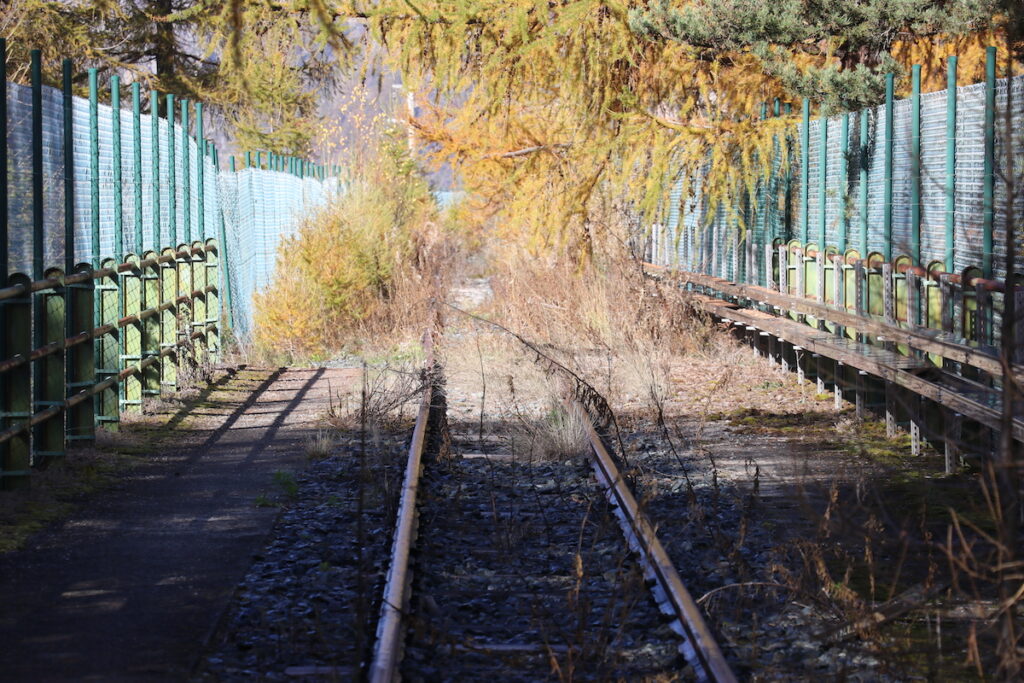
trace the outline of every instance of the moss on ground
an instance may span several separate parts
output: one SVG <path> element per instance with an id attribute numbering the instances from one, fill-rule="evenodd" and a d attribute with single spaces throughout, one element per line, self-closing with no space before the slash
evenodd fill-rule
<path id="1" fill-rule="evenodd" d="M 31 536 L 49 525 L 66 517 L 91 495 L 108 488 L 118 481 L 138 461 L 135 456 L 115 451 L 83 450 L 70 452 L 63 460 L 54 463 L 44 471 L 33 474 L 30 489 L 4 492 L 0 499 L 0 554 L 20 549 Z"/>

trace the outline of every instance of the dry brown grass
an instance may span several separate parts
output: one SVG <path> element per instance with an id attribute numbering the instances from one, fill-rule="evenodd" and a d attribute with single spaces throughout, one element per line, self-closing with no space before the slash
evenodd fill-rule
<path id="1" fill-rule="evenodd" d="M 668 284 L 651 281 L 644 276 L 636 261 L 622 248 L 610 244 L 601 259 L 581 265 L 569 259 L 537 259 L 511 250 L 495 263 L 491 282 L 495 293 L 487 317 L 522 336 L 543 352 L 580 375 L 613 405 L 662 403 L 672 398 L 671 378 L 679 373 L 680 367 L 692 363 L 730 373 L 739 369 L 748 373 L 764 373 L 767 369 L 753 360 L 749 352 L 733 341 L 725 330 L 688 305 L 686 297 Z"/>

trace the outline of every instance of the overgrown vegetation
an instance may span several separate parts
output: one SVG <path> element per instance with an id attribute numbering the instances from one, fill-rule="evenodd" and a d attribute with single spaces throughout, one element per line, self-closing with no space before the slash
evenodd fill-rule
<path id="1" fill-rule="evenodd" d="M 278 263 L 271 287 L 255 296 L 257 349 L 273 357 L 294 361 L 318 359 L 343 349 L 386 348 L 389 341 L 416 339 L 426 324 L 430 300 L 443 290 L 451 271 L 455 240 L 433 199 L 426 182 L 409 153 L 404 137 L 395 129 L 383 131 L 375 156 L 362 162 L 345 192 L 333 203 L 306 221 L 295 236 L 284 240 L 278 252 Z"/>

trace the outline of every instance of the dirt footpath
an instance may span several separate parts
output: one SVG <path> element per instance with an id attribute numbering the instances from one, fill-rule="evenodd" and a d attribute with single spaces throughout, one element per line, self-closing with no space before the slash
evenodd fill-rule
<path id="1" fill-rule="evenodd" d="M 187 677 L 201 648 L 274 521 L 278 508 L 256 506 L 256 500 L 272 491 L 275 471 L 293 469 L 304 461 L 304 444 L 338 392 L 357 381 L 358 371 L 340 369 L 237 370 L 192 402 L 190 411 L 178 410 L 150 430 L 161 433 L 159 451 L 144 457 L 121 484 L 88 500 L 76 514 L 33 538 L 25 549 L 0 557 L 0 681 L 97 680 L 181 680 Z"/>

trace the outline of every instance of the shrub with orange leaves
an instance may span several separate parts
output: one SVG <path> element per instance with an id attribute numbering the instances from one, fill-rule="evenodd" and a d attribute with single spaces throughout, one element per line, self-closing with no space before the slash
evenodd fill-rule
<path id="1" fill-rule="evenodd" d="M 360 345 L 371 329 L 380 333 L 380 326 L 402 324 L 416 315 L 397 316 L 387 308 L 414 306 L 409 300 L 429 297 L 430 284 L 424 260 L 438 251 L 432 246 L 446 238 L 438 226 L 438 208 L 419 169 L 411 159 L 401 134 L 384 135 L 376 159 L 361 168 L 342 197 L 306 221 L 294 236 L 281 241 L 274 280 L 269 288 L 255 297 L 255 343 L 262 351 L 292 360 L 317 359 L 349 346 Z"/>

